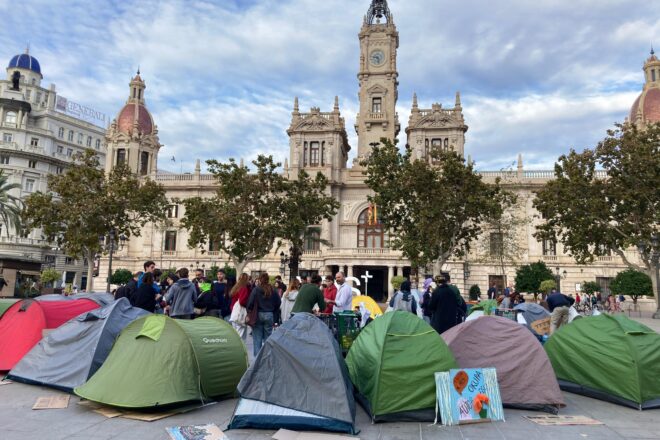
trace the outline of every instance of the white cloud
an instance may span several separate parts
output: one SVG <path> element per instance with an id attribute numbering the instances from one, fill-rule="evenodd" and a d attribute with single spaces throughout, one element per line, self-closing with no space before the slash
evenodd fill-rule
<path id="1" fill-rule="evenodd" d="M 288 155 L 287 129 L 294 95 L 300 97 L 301 111 L 315 105 L 329 111 L 334 95 L 339 95 L 354 156 L 357 144 L 353 126 L 357 109 L 358 31 L 370 1 L 333 0 L 236 1 L 132 0 L 93 2 L 82 0 L 25 0 L 19 3 L 0 0 L 0 12 L 12 8 L 0 30 L 0 45 L 7 60 L 30 40 L 33 53 L 41 62 L 46 84 L 56 82 L 60 94 L 114 116 L 126 100 L 129 80 L 139 64 L 147 84 L 146 97 L 164 144 L 160 165 L 176 172 L 182 168 L 168 160 L 173 155 L 182 159 L 184 168 L 192 169 L 196 158 L 254 157 L 258 152 L 272 152 L 281 161 Z M 660 38 L 660 2 L 574 0 L 512 1 L 450 0 L 389 1 L 400 35 L 398 67 L 400 72 L 399 115 L 403 128 L 407 123 L 412 92 L 417 91 L 422 106 L 438 101 L 451 106 L 455 90 L 461 90 L 468 126 L 467 150 L 481 167 L 501 167 L 523 152 L 526 166 L 547 166 L 570 146 L 593 146 L 614 122 L 623 120 L 643 80 L 640 68 L 651 40 Z"/>

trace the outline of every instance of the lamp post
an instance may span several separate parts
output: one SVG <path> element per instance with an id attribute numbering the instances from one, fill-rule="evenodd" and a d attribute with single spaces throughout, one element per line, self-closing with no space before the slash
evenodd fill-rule
<path id="1" fill-rule="evenodd" d="M 560 268 L 558 265 L 555 269 L 557 271 L 556 272 L 557 291 L 560 292 L 561 292 L 560 283 L 561 283 L 561 279 L 565 279 L 567 276 L 567 272 L 565 269 L 564 271 L 560 273 Z"/>
<path id="2" fill-rule="evenodd" d="M 468 291 L 468 281 L 470 274 L 470 266 L 468 261 L 464 261 L 463 264 L 464 284 L 464 290 Z"/>
<path id="3" fill-rule="evenodd" d="M 646 242 L 640 242 L 638 245 L 638 250 L 642 259 L 648 258 L 650 264 L 649 265 L 653 273 L 655 279 L 656 291 L 655 293 L 657 305 L 655 313 L 653 315 L 653 319 L 660 319 L 660 243 L 660 237 L 655 233 L 651 235 L 650 244 Z"/>
<path id="4" fill-rule="evenodd" d="M 284 281 L 285 279 L 286 281 L 286 268 L 290 261 L 290 257 L 289 255 L 284 253 L 284 251 L 280 251 L 280 273 Z"/>
<path id="5" fill-rule="evenodd" d="M 99 244 L 101 249 L 109 253 L 108 274 L 107 279 L 106 292 L 110 294 L 110 289 L 112 272 L 112 268 L 113 254 L 116 249 L 121 250 L 126 242 L 127 238 L 123 233 L 118 236 L 115 228 L 112 228 L 106 236 L 99 236 Z M 118 248 L 117 245 L 116 239 L 119 239 Z"/>

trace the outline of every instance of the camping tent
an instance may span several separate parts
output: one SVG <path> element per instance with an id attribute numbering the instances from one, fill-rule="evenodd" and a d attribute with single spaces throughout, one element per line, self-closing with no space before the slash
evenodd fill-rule
<path id="1" fill-rule="evenodd" d="M 76 394 L 86 399 L 115 406 L 131 408 L 142 408 L 160 406 L 195 400 L 201 401 L 233 394 L 237 384 L 247 367 L 247 353 L 241 339 L 229 323 L 214 317 L 204 317 L 193 320 L 176 320 L 163 315 L 148 315 L 134 321 L 121 332 L 104 364 L 85 384 L 74 389 Z"/>
<path id="2" fill-rule="evenodd" d="M 114 297 L 112 294 L 104 292 L 93 292 L 89 293 L 83 293 L 72 295 L 50 294 L 42 295 L 32 298 L 38 301 L 68 301 L 82 299 L 88 299 L 93 301 L 100 305 L 101 307 L 110 304 L 114 302 Z"/>
<path id="3" fill-rule="evenodd" d="M 83 299 L 72 301 L 36 301 L 32 299 L 26 299 L 15 303 L 7 310 L 0 321 L 0 371 L 10 371 L 18 361 L 35 345 L 42 339 L 44 330 L 55 329 L 67 321 L 84 312 L 99 308 L 98 304 L 88 299 Z"/>
<path id="4" fill-rule="evenodd" d="M 125 297 L 102 308 L 83 313 L 51 332 L 26 354 L 10 372 L 8 378 L 20 382 L 50 386 L 70 392 L 74 387 L 84 384 L 103 364 L 121 330 L 136 319 L 149 313 L 142 309 L 133 307 Z"/>
<path id="5" fill-rule="evenodd" d="M 353 344 L 346 359 L 351 380 L 357 389 L 359 401 L 374 421 L 433 421 L 435 414 L 435 372 L 447 371 L 458 366 L 448 347 L 433 328 L 413 314 L 401 311 L 392 311 L 375 320 L 363 329 Z"/>
<path id="6" fill-rule="evenodd" d="M 268 339 L 238 386 L 240 398 L 229 426 L 230 429 L 249 428 L 275 429 L 282 428 L 302 430 L 327 430 L 354 434 L 355 408 L 352 386 L 338 345 L 332 333 L 321 320 L 308 313 L 298 313 L 279 327 Z"/>
<path id="7" fill-rule="evenodd" d="M 562 326 L 550 338 L 545 347 L 562 389 L 600 399 L 640 409 L 660 408 L 660 335 L 642 324 L 621 315 L 602 314 L 598 316 L 585 317 L 568 325 Z"/>
<path id="8" fill-rule="evenodd" d="M 369 310 L 371 318 L 375 318 L 379 316 L 383 315 L 382 309 L 377 304 L 374 299 L 369 296 L 365 295 L 357 295 L 352 297 L 352 305 L 353 309 L 358 308 L 362 302 L 368 311 Z"/>
<path id="9" fill-rule="evenodd" d="M 564 406 L 564 401 L 549 360 L 538 340 L 523 326 L 509 319 L 495 316 L 484 316 L 460 324 L 443 333 L 442 337 L 448 345 L 461 368 L 483 368 L 492 367 L 496 369 L 503 404 L 508 407 L 541 410 L 557 413 L 559 407 Z"/>
<path id="10" fill-rule="evenodd" d="M 10 298 L 0 298 L 0 319 L 6 311 L 16 302 L 18 301 L 18 299 Z"/>
<path id="11" fill-rule="evenodd" d="M 521 310 L 526 323 L 527 328 L 536 336 L 542 336 L 532 329 L 531 324 L 535 321 L 550 317 L 550 313 L 543 307 L 535 303 L 526 303 L 528 302 L 519 304 L 514 307 L 515 310 Z"/>

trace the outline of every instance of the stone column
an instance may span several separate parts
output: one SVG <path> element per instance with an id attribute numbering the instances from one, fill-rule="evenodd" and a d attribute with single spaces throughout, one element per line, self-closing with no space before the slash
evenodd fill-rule
<path id="1" fill-rule="evenodd" d="M 388 275 L 387 279 L 388 287 L 388 299 L 391 298 L 394 292 L 393 287 L 391 282 L 393 277 L 394 277 L 394 266 L 388 266 Z"/>
<path id="2" fill-rule="evenodd" d="M 347 268 L 347 272 L 346 276 L 349 277 L 353 277 L 353 267 L 352 265 L 348 265 Z"/>
<path id="3" fill-rule="evenodd" d="M 403 274 L 404 266 L 397 266 L 397 276 L 403 276 Z"/>

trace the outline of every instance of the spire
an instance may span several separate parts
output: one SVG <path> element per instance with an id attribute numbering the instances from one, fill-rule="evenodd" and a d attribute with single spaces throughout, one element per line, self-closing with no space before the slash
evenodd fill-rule
<path id="1" fill-rule="evenodd" d="M 140 74 L 140 67 L 138 64 L 137 73 L 138 77 Z"/>
<path id="2" fill-rule="evenodd" d="M 139 67 L 136 74 L 131 80 L 129 84 L 130 90 L 129 98 L 127 102 L 137 104 L 144 104 L 144 91 L 146 87 L 145 83 L 140 76 L 140 72 Z"/>
<path id="3" fill-rule="evenodd" d="M 194 169 L 195 174 L 200 174 L 201 170 L 201 168 L 200 159 L 196 159 L 195 170 Z"/>
<path id="4" fill-rule="evenodd" d="M 462 108 L 461 105 L 460 91 L 458 91 L 456 92 L 455 103 L 455 108 L 459 109 Z"/>
<path id="5" fill-rule="evenodd" d="M 389 8 L 387 4 L 387 0 L 372 0 L 370 7 L 369 7 L 365 21 L 366 24 L 380 24 L 383 17 L 387 23 L 391 23 L 392 19 Z"/>
<path id="6" fill-rule="evenodd" d="M 294 102 L 293 111 L 294 113 L 298 113 L 299 111 L 299 103 L 297 95 L 295 98 L 294 96 Z"/>
<path id="7" fill-rule="evenodd" d="M 518 154 L 517 165 L 517 176 L 520 178 L 524 177 L 523 176 L 523 165 L 522 154 L 520 153 Z"/>
<path id="8" fill-rule="evenodd" d="M 418 103 L 417 96 L 415 92 L 413 92 L 412 104 L 412 108 L 413 110 L 417 110 L 418 108 Z"/>
<path id="9" fill-rule="evenodd" d="M 30 44 L 31 43 L 27 42 L 25 53 L 25 54 L 29 55 L 30 48 Z"/>
<path id="10" fill-rule="evenodd" d="M 339 112 L 339 102 L 338 97 L 336 94 L 334 101 L 334 106 L 333 111 L 335 112 Z"/>

